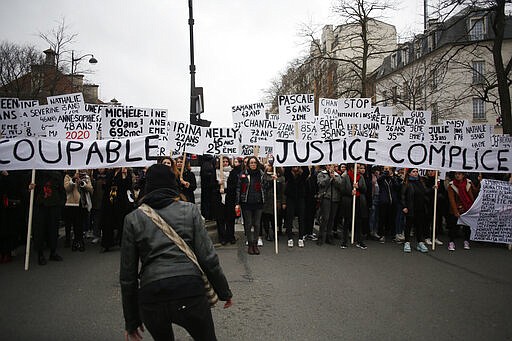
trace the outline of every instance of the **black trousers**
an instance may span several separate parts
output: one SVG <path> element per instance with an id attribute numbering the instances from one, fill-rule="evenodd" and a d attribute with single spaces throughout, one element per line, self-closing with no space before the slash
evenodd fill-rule
<path id="1" fill-rule="evenodd" d="M 182 327 L 196 340 L 211 341 L 216 340 L 214 325 L 210 307 L 206 295 L 202 295 L 192 297 L 167 301 L 162 301 L 155 303 L 140 303 L 139 309 L 142 320 L 145 326 L 155 341 L 164 341 L 174 340 L 174 335 L 172 327 L 172 323 L 176 324 Z"/>
<path id="2" fill-rule="evenodd" d="M 34 206 L 33 227 L 34 249 L 40 253 L 44 251 L 45 243 L 49 247 L 52 254 L 56 252 L 58 239 L 58 232 L 59 228 L 58 223 L 61 212 L 61 206 L 55 206 L 46 207 L 42 206 Z"/>

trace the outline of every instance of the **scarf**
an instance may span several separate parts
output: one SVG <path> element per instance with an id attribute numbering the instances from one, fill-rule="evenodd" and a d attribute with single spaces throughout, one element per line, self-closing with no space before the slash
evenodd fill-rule
<path id="1" fill-rule="evenodd" d="M 354 176 L 353 170 L 349 170 L 347 173 L 348 176 L 350 180 L 351 184 L 353 184 Z M 361 177 L 361 174 L 357 173 L 356 177 L 356 181 L 358 184 Z M 360 196 L 360 192 L 359 188 L 357 188 L 356 193 L 356 197 L 358 197 Z"/>
<path id="2" fill-rule="evenodd" d="M 453 183 L 456 187 L 458 190 L 458 195 L 460 199 L 463 208 L 465 212 L 470 209 L 473 203 L 473 201 L 469 195 L 469 194 L 466 188 L 467 184 L 467 179 L 464 179 L 460 181 L 459 181 L 455 179 L 454 178 Z"/>

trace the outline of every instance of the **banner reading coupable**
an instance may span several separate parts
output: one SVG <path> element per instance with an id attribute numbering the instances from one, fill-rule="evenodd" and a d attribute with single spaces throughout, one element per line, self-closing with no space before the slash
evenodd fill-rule
<path id="1" fill-rule="evenodd" d="M 39 169 L 83 169 L 123 167 L 142 167 L 154 163 L 159 153 L 159 135 L 151 135 L 147 136 L 138 136 L 127 139 L 80 140 L 61 140 L 41 138 L 0 139 L 0 170 Z"/>

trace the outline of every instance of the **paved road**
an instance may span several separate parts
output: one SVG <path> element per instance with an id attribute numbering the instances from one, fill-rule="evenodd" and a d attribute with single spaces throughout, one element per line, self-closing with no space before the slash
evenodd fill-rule
<path id="1" fill-rule="evenodd" d="M 219 340 L 483 340 L 512 340 L 512 253 L 504 247 L 492 245 L 474 245 L 471 251 L 458 250 L 450 254 L 444 247 L 426 255 L 415 252 L 405 255 L 397 244 L 369 242 L 368 251 L 353 247 L 343 250 L 331 245 L 318 246 L 309 241 L 304 249 L 285 247 L 285 240 L 281 240 L 280 253 L 276 256 L 272 245 L 264 245 L 261 256 L 248 256 L 242 243 L 217 249 L 234 294 L 234 305 L 231 309 L 214 308 L 213 313 Z M 67 249 L 60 250 L 65 262 L 51 262 L 43 267 L 37 265 L 34 256 L 29 271 L 23 271 L 24 256 L 20 256 L 12 263 L 0 266 L 0 340 L 123 340 L 123 324 L 118 277 L 119 251 L 99 254 L 97 246 L 89 245 L 85 253 L 73 253 Z M 176 328 L 177 340 L 191 340 L 182 329 Z M 144 340 L 152 340 L 148 333 Z"/>

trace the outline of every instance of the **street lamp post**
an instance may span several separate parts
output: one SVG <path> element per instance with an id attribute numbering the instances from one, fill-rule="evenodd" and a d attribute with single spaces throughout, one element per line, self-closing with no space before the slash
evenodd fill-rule
<path id="1" fill-rule="evenodd" d="M 89 56 L 91 57 L 88 62 L 92 64 L 96 64 L 98 62 L 96 58 L 95 58 L 93 54 L 86 54 L 79 57 L 75 58 L 73 49 L 71 52 L 71 81 L 72 89 L 73 93 L 75 91 L 74 76 L 76 69 L 76 63 L 77 63 L 84 58 Z"/>
<path id="2" fill-rule="evenodd" d="M 200 114 L 204 112 L 203 87 L 196 87 L 195 82 L 195 78 L 196 68 L 194 62 L 194 52 L 193 29 L 194 22 L 193 13 L 193 7 L 192 0 L 188 0 L 189 14 L 188 25 L 189 23 L 190 41 L 190 65 L 189 67 L 191 78 L 190 105 L 190 123 L 193 124 L 206 127 L 209 127 L 211 123 L 210 121 L 201 119 Z"/>

